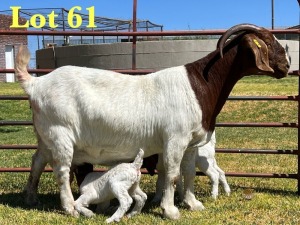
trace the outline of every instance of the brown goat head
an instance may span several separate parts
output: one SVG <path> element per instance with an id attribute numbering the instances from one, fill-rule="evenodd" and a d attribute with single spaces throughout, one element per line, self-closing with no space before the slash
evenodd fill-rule
<path id="1" fill-rule="evenodd" d="M 220 51 L 221 57 L 223 57 L 223 46 L 226 40 L 233 34 L 237 34 L 232 41 L 241 38 L 238 48 L 241 53 L 237 56 L 242 58 L 243 64 L 247 64 L 247 68 L 250 70 L 245 72 L 249 73 L 256 74 L 264 74 L 269 75 L 276 78 L 282 78 L 286 76 L 290 67 L 290 63 L 286 53 L 284 49 L 277 40 L 271 32 L 266 29 L 250 24 L 239 24 L 227 30 L 225 34 L 221 37 L 217 45 Z"/>
<path id="2" fill-rule="evenodd" d="M 267 46 L 267 50 L 269 61 L 269 65 L 274 71 L 274 72 L 270 74 L 272 76 L 276 78 L 281 78 L 287 76 L 288 71 L 290 68 L 290 61 L 285 50 L 272 33 L 265 29 L 262 29 L 261 32 L 258 32 L 257 35 L 265 44 Z"/>

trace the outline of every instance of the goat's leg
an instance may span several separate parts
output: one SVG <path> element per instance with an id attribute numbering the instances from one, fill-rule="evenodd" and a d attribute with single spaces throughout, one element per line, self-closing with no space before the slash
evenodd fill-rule
<path id="1" fill-rule="evenodd" d="M 80 187 L 80 186 L 84 179 L 87 175 L 89 173 L 93 172 L 93 165 L 88 163 L 84 163 L 84 164 L 76 166 L 75 167 L 74 173 L 75 175 L 78 187 Z"/>
<path id="2" fill-rule="evenodd" d="M 188 140 L 180 138 L 182 137 L 177 138 L 173 136 L 172 138 L 167 140 L 167 144 L 164 150 L 163 156 L 165 171 L 165 177 L 164 190 L 161 203 L 161 206 L 165 217 L 171 219 L 180 219 L 180 214 L 178 208 L 174 204 L 174 194 L 177 181 L 180 176 L 180 165 L 183 155 L 188 143 Z"/>
<path id="3" fill-rule="evenodd" d="M 74 207 L 77 212 L 82 214 L 87 217 L 91 217 L 95 214 L 92 211 L 87 208 L 92 200 L 94 200 L 95 196 L 97 196 L 97 193 L 93 194 L 91 194 L 91 191 L 93 190 L 89 190 L 89 193 L 85 194 L 83 194 L 75 201 L 75 205 Z"/>
<path id="4" fill-rule="evenodd" d="M 183 183 L 182 179 L 183 179 L 182 173 L 181 172 L 180 177 L 177 182 L 176 186 L 176 190 L 178 194 L 180 201 L 183 201 L 184 200 Z"/>
<path id="5" fill-rule="evenodd" d="M 70 178 L 70 165 L 55 163 L 53 166 L 53 171 L 56 176 L 57 180 L 60 190 L 60 196 L 61 204 L 63 209 L 66 213 L 76 217 L 78 216 L 78 212 L 75 210 L 74 205 L 74 199 L 72 194 L 69 180 Z"/>
<path id="6" fill-rule="evenodd" d="M 47 163 L 46 159 L 45 159 L 38 149 L 37 151 L 32 157 L 32 162 L 30 174 L 26 185 L 24 189 L 25 197 L 25 201 L 27 205 L 33 206 L 37 205 L 39 202 L 37 194 L 38 186 L 41 175 Z"/>
<path id="7" fill-rule="evenodd" d="M 213 199 L 216 199 L 218 195 L 219 177 L 219 173 L 217 169 L 216 170 L 217 166 L 215 158 L 213 157 L 200 156 L 196 162 L 196 165 L 200 171 L 204 173 L 210 179 L 212 187 L 211 194 Z"/>
<path id="8" fill-rule="evenodd" d="M 207 175 L 211 182 L 212 187 L 211 194 L 213 199 L 216 199 L 218 195 L 219 178 L 219 173 L 215 168 L 212 163 L 209 162 L 208 167 L 206 170 L 206 171 L 201 170 L 201 168 L 198 168 Z"/>
<path id="9" fill-rule="evenodd" d="M 188 206 L 190 210 L 203 210 L 204 208 L 203 204 L 199 201 L 196 198 L 194 194 L 194 189 L 195 169 L 195 149 L 189 149 L 189 150 L 185 152 L 181 165 L 183 177 L 184 177 L 184 203 Z"/>
<path id="10" fill-rule="evenodd" d="M 120 205 L 119 206 L 117 210 L 110 218 L 106 219 L 107 224 L 108 223 L 115 222 L 119 222 L 122 217 L 123 217 L 130 207 L 133 201 L 133 200 L 128 193 L 127 189 L 123 186 L 122 187 L 122 182 L 116 182 L 112 184 L 111 185 L 111 190 L 113 194 L 118 200 Z"/>
<path id="11" fill-rule="evenodd" d="M 214 166 L 217 171 L 219 174 L 219 181 L 221 184 L 224 190 L 227 195 L 228 196 L 229 196 L 231 191 L 230 187 L 227 182 L 225 175 L 225 173 L 217 164 L 215 159 L 214 158 L 215 163 Z"/>
<path id="12" fill-rule="evenodd" d="M 134 187 L 134 191 L 130 194 L 135 201 L 135 205 L 131 212 L 126 216 L 131 217 L 137 214 L 139 214 L 144 206 L 147 199 L 147 195 L 141 189 L 138 184 L 137 184 L 135 188 Z"/>
<path id="13" fill-rule="evenodd" d="M 163 193 L 165 177 L 165 171 L 163 163 L 163 157 L 161 153 L 158 157 L 157 170 L 158 172 L 156 184 L 156 192 L 154 197 L 151 202 L 155 204 L 157 204 L 161 202 L 161 200 Z"/>
<path id="14" fill-rule="evenodd" d="M 73 147 L 72 142 L 68 140 L 68 136 L 67 138 L 62 131 L 60 135 L 55 136 L 55 132 L 53 132 L 53 138 L 55 141 L 51 142 L 52 148 L 51 148 L 53 160 L 53 171 L 56 177 L 60 190 L 60 198 L 62 207 L 65 212 L 73 216 L 79 216 L 78 212 L 74 209 L 74 199 L 71 191 L 70 182 L 70 175 L 71 165 L 73 157 Z"/>

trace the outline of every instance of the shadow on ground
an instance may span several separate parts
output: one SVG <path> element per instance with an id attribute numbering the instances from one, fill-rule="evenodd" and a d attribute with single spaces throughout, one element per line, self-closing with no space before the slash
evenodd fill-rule
<path id="1" fill-rule="evenodd" d="M 33 207 L 29 206 L 25 203 L 25 193 L 0 193 L 0 204 L 5 205 L 12 208 L 18 208 L 26 210 L 30 210 L 33 209 L 41 211 L 50 212 L 63 213 L 60 206 L 60 198 L 59 193 L 53 194 L 49 193 L 49 194 L 38 194 L 39 200 L 39 204 Z M 154 197 L 154 193 L 148 194 L 148 199 L 143 209 L 144 213 L 152 214 L 154 216 L 158 217 L 162 217 L 161 213 L 155 211 L 159 206 L 159 204 L 155 204 L 151 203 L 151 199 Z M 111 201 L 111 205 L 106 211 L 101 213 L 106 216 L 110 216 L 114 213 L 118 206 L 118 201 L 115 199 Z M 96 205 L 91 205 L 89 208 L 95 212 Z M 78 194 L 74 194 L 75 200 L 78 196 Z"/>

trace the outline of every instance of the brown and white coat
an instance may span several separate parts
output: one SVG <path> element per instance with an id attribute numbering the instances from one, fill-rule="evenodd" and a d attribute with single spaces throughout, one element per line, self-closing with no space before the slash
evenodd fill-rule
<path id="1" fill-rule="evenodd" d="M 33 158 L 32 169 L 26 188 L 28 202 L 34 204 L 37 200 L 37 187 L 40 176 L 46 164 L 50 162 L 60 186 L 62 207 L 68 214 L 77 215 L 74 205 L 74 201 L 69 182 L 69 172 L 72 164 L 80 164 L 86 162 L 94 164 L 110 165 L 133 160 L 138 151 L 132 150 L 142 148 L 145 152 L 145 157 L 155 154 L 162 154 L 163 158 L 165 174 L 164 185 L 164 193 L 161 203 L 164 215 L 168 218 L 177 219 L 181 216 L 174 204 L 174 185 L 179 176 L 181 161 L 185 182 L 185 191 L 184 200 L 192 210 L 200 210 L 204 208 L 201 202 L 195 199 L 193 188 L 194 170 L 194 153 L 189 147 L 201 146 L 208 142 L 214 129 L 216 118 L 234 85 L 241 77 L 254 74 L 265 74 L 278 78 L 286 77 L 289 66 L 285 51 L 271 33 L 265 29 L 252 25 L 244 24 L 229 29 L 222 37 L 218 44 L 219 48 L 205 57 L 187 65 L 175 67 L 163 70 L 144 76 L 132 76 L 104 70 L 69 66 L 61 67 L 42 77 L 31 77 L 27 72 L 26 67 L 30 56 L 24 48 L 19 51 L 16 62 L 16 73 L 33 106 L 34 124 L 38 138 L 38 149 Z M 232 33 L 237 35 L 223 47 L 224 43 Z"/>

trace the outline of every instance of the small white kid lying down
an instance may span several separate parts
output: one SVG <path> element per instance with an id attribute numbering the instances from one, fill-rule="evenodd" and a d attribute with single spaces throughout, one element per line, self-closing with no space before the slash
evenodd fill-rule
<path id="1" fill-rule="evenodd" d="M 111 217 L 106 220 L 107 223 L 114 222 L 119 222 L 120 220 L 129 209 L 134 199 L 135 201 L 135 205 L 131 212 L 126 216 L 130 217 L 136 214 L 140 213 L 147 199 L 147 195 L 140 189 L 139 184 L 141 176 L 140 168 L 142 167 L 144 151 L 140 149 L 133 163 L 122 163 L 113 167 L 105 173 L 93 172 L 88 174 L 80 186 L 80 191 L 81 195 L 75 202 L 75 208 L 77 211 L 85 216 L 90 217 L 94 215 L 92 211 L 86 208 L 91 204 L 106 203 L 112 199 L 117 198 L 119 202 L 119 206 L 116 212 Z"/>

